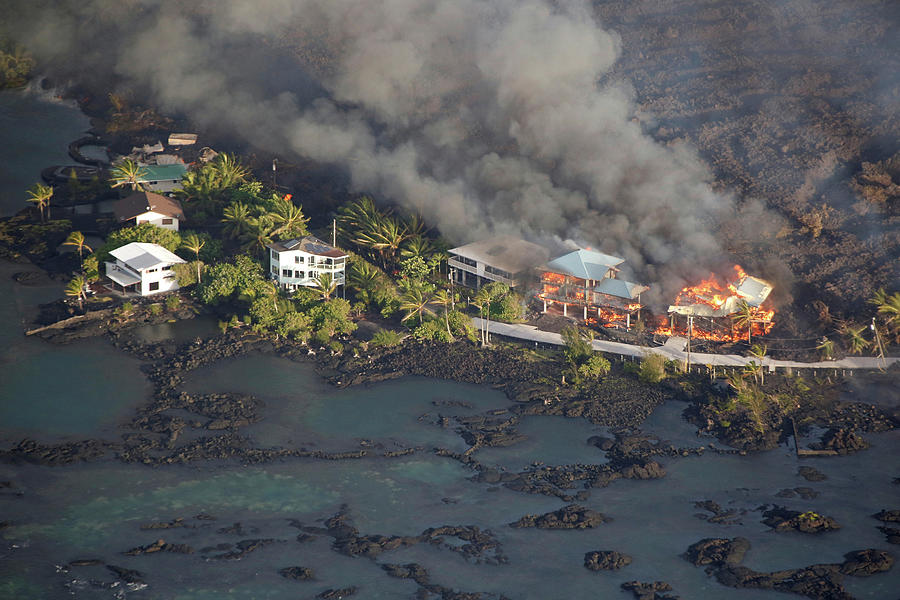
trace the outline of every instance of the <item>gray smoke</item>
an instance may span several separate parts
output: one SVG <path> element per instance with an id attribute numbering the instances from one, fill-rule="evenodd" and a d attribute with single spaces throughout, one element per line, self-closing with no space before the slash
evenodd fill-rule
<path id="1" fill-rule="evenodd" d="M 467 242 L 497 233 L 510 233 L 561 246 L 564 240 L 625 257 L 634 277 L 662 288 L 666 298 L 688 278 L 720 266 L 723 251 L 714 233 L 720 216 L 733 214 L 734 200 L 710 190 L 710 174 L 690 148 L 661 146 L 642 132 L 628 83 L 607 77 L 621 50 L 619 38 L 596 22 L 587 3 L 579 0 L 222 0 L 206 3 L 184 3 L 173 0 L 93 1 L 22 7 L 23 25 L 29 44 L 47 59 L 80 50 L 84 69 L 109 69 L 149 91 L 152 101 L 166 110 L 187 114 L 200 125 L 226 127 L 262 148 L 344 166 L 354 191 L 376 194 L 421 213 L 452 241 Z"/>

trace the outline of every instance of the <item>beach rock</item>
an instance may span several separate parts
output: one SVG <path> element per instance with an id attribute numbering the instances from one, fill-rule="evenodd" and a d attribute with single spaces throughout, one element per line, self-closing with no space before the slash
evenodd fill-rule
<path id="1" fill-rule="evenodd" d="M 314 575 L 312 570 L 306 567 L 298 566 L 294 566 L 281 569 L 277 572 L 283 577 L 299 581 L 305 581 L 313 579 Z"/>
<path id="2" fill-rule="evenodd" d="M 590 570 L 596 571 L 599 570 L 617 570 L 632 563 L 632 556 L 614 551 L 593 551 L 585 554 L 584 561 L 584 566 Z"/>
<path id="3" fill-rule="evenodd" d="M 144 579 L 145 575 L 139 571 L 113 565 L 107 564 L 106 568 L 113 573 L 121 580 L 127 583 L 134 584 L 143 584 L 145 583 Z"/>
<path id="4" fill-rule="evenodd" d="M 884 522 L 896 522 L 900 523 L 900 510 L 883 510 L 873 516 L 874 518 Z"/>
<path id="5" fill-rule="evenodd" d="M 69 562 L 68 565 L 70 567 L 82 567 L 99 566 L 104 564 L 101 559 L 76 559 Z"/>
<path id="6" fill-rule="evenodd" d="M 725 510 L 716 502 L 709 500 L 695 502 L 694 507 L 708 511 L 712 515 L 697 514 L 696 517 L 709 522 L 719 524 L 734 524 L 739 522 L 739 512 L 734 509 Z"/>
<path id="7" fill-rule="evenodd" d="M 890 527 L 882 526 L 877 529 L 884 534 L 888 543 L 895 544 L 900 544 L 900 529 Z"/>
<path id="8" fill-rule="evenodd" d="M 796 487 L 794 488 L 786 488 L 781 490 L 777 493 L 775 495 L 780 498 L 791 498 L 797 496 L 801 497 L 803 499 L 808 500 L 815 499 L 820 493 L 808 487 Z"/>
<path id="9" fill-rule="evenodd" d="M 672 586 L 665 582 L 660 581 L 654 582 L 645 582 L 631 581 L 623 583 L 620 587 L 626 591 L 631 591 L 637 600 L 678 600 L 678 596 L 672 595 L 665 593 L 672 590 Z"/>
<path id="10" fill-rule="evenodd" d="M 153 530 L 164 529 L 181 528 L 186 526 L 183 518 L 177 518 L 168 522 L 152 522 L 140 525 L 140 530 Z"/>
<path id="11" fill-rule="evenodd" d="M 380 566 L 389 576 L 398 578 L 411 579 L 415 581 L 420 585 L 424 586 L 428 584 L 429 577 L 427 571 L 420 565 L 416 563 L 410 563 L 405 565 L 395 564 L 384 564 Z"/>
<path id="12" fill-rule="evenodd" d="M 601 513 L 576 505 L 569 505 L 558 510 L 540 515 L 526 515 L 514 523 L 509 523 L 512 528 L 527 528 L 534 527 L 544 529 L 579 529 L 592 528 L 610 520 L 610 519 Z"/>
<path id="13" fill-rule="evenodd" d="M 358 589 L 354 586 L 337 589 L 329 589 L 322 592 L 315 597 L 324 600 L 340 600 L 351 596 L 355 594 Z"/>
<path id="14" fill-rule="evenodd" d="M 820 515 L 812 511 L 801 512 L 789 510 L 783 507 L 776 506 L 763 513 L 764 518 L 762 522 L 778 532 L 793 530 L 805 533 L 820 533 L 840 529 L 841 527 L 833 518 Z"/>
<path id="15" fill-rule="evenodd" d="M 709 538 L 701 540 L 690 546 L 684 556 L 690 562 L 696 566 L 707 565 L 719 566 L 740 564 L 750 547 L 750 543 L 746 538 L 738 537 L 732 539 L 718 538 Z"/>
<path id="16" fill-rule="evenodd" d="M 799 466 L 798 469 L 798 475 L 811 482 L 820 482 L 826 480 L 828 477 L 813 467 L 805 466 Z"/>
<path id="17" fill-rule="evenodd" d="M 227 560 L 239 560 L 252 552 L 266 546 L 277 543 L 283 543 L 283 540 L 268 538 L 266 539 L 250 539 L 240 541 L 233 545 L 234 549 L 228 552 L 210 557 L 211 558 Z M 232 548 L 230 544 L 225 548 Z"/>
<path id="18" fill-rule="evenodd" d="M 845 561 L 840 567 L 841 573 L 853 576 L 867 576 L 890 570 L 894 563 L 894 559 L 892 555 L 886 551 L 874 549 L 867 549 L 844 554 Z"/>
<path id="19" fill-rule="evenodd" d="M 146 554 L 151 554 L 159 552 L 166 552 L 184 554 L 190 554 L 195 551 L 191 546 L 184 544 L 176 544 L 166 543 L 164 539 L 160 539 L 148 545 L 135 547 L 123 553 L 129 556 L 134 556 Z"/>
<path id="20" fill-rule="evenodd" d="M 812 449 L 831 450 L 839 454 L 847 454 L 868 448 L 869 444 L 852 430 L 841 428 L 830 428 L 822 437 L 820 442 L 816 444 L 811 444 Z"/>

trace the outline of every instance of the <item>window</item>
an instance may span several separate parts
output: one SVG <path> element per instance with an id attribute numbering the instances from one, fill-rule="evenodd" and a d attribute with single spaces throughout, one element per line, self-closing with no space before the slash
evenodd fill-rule
<path id="1" fill-rule="evenodd" d="M 297 255 L 294 256 L 295 261 L 294 259 L 295 264 L 301 263 L 300 262 L 300 257 Z"/>
<path id="2" fill-rule="evenodd" d="M 163 218 L 162 220 L 162 224 L 165 225 L 172 225 L 173 223 L 173 219 L 171 218 Z"/>
<path id="3" fill-rule="evenodd" d="M 278 270 L 277 266 L 273 264 L 271 267 L 271 272 L 277 276 Z"/>
<path id="4" fill-rule="evenodd" d="M 301 279 L 305 277 L 305 273 L 302 271 L 297 271 L 296 273 L 296 277 Z"/>
<path id="5" fill-rule="evenodd" d="M 451 258 L 456 260 L 463 264 L 474 267 L 478 266 L 477 265 L 476 261 L 473 260 L 466 257 L 461 256 L 457 255 L 450 255 Z"/>
<path id="6" fill-rule="evenodd" d="M 293 277 L 293 271 L 288 269 L 283 269 L 282 272 L 282 276 L 285 277 Z"/>
<path id="7" fill-rule="evenodd" d="M 153 273 L 157 272 L 157 269 L 155 268 L 151 268 L 153 269 L 148 269 L 147 268 L 146 273 Z"/>
<path id="8" fill-rule="evenodd" d="M 150 284 L 149 282 L 148 290 L 151 291 L 158 291 L 159 289 L 159 282 L 151 282 Z"/>
<path id="9" fill-rule="evenodd" d="M 163 271 L 168 271 L 172 269 L 172 266 L 170 265 L 168 266 L 164 266 L 160 269 Z"/>
<path id="10" fill-rule="evenodd" d="M 270 250 L 271 254 L 271 259 L 277 261 L 279 258 L 279 253 L 273 250 Z"/>

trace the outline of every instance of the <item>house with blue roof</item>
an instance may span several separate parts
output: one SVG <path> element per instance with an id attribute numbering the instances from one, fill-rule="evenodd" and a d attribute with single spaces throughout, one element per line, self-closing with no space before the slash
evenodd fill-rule
<path id="1" fill-rule="evenodd" d="M 616 278 L 619 271 L 618 266 L 625 262 L 623 258 L 585 249 L 579 249 L 549 261 L 541 276 L 541 291 L 539 295 L 544 305 L 544 313 L 553 305 L 561 307 L 563 315 L 567 316 L 570 308 L 581 309 L 583 319 L 588 321 L 589 313 L 596 312 L 596 317 L 615 322 L 620 320 L 629 328 L 631 314 L 640 309 L 640 296 L 649 287 Z"/>

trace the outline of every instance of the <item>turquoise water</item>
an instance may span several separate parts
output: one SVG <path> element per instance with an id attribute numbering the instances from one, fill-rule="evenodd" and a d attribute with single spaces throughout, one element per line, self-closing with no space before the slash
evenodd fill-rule
<path id="1" fill-rule="evenodd" d="M 40 440 L 51 440 L 61 437 L 91 435 L 101 430 L 112 434 L 117 423 L 129 418 L 137 406 L 146 400 L 150 388 L 139 368 L 139 362 L 120 353 L 102 338 L 64 346 L 52 345 L 36 338 L 26 338 L 22 331 L 38 303 L 51 301 L 59 297 L 62 285 L 54 283 L 32 287 L 16 284 L 11 278 L 12 273 L 30 269 L 29 265 L 0 264 L 0 318 L 4 324 L 0 331 L 0 371 L 3 375 L 0 387 L 0 440 L 7 441 L 28 437 Z"/>
<path id="2" fill-rule="evenodd" d="M 0 90 L 0 129 L 3 145 L 0 154 L 0 215 L 10 215 L 27 206 L 25 190 L 40 180 L 40 173 L 43 168 L 55 164 L 73 164 L 67 152 L 67 144 L 83 135 L 90 126 L 88 118 L 71 102 L 58 99 L 53 93 L 28 90 Z"/>

